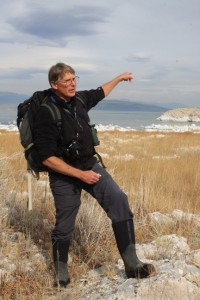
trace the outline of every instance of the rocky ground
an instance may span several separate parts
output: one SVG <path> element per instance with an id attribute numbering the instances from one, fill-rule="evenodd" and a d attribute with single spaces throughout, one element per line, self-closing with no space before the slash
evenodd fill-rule
<path id="1" fill-rule="evenodd" d="M 76 286 L 69 286 L 65 291 L 59 291 L 51 289 L 42 299 L 60 299 L 98 300 L 102 299 L 111 300 L 120 300 L 143 299 L 154 300 L 167 299 L 196 300 L 200 299 L 200 249 L 191 250 L 187 240 L 183 237 L 172 234 L 170 235 L 164 235 L 159 237 L 150 243 L 146 244 L 137 245 L 138 256 L 144 261 L 153 263 L 156 269 L 156 274 L 149 278 L 140 280 L 134 279 L 127 279 L 125 275 L 122 260 L 119 259 L 117 265 L 109 264 L 104 267 L 89 271 L 80 281 Z M 6 257 L 3 255 L 3 251 L 0 251 L 0 278 L 6 280 L 12 280 L 13 273 L 17 267 L 17 263 L 13 255 L 16 244 L 23 240 L 23 236 L 20 232 L 9 234 L 9 232 L 1 232 L 1 243 L 13 250 L 8 253 Z M 187 214 L 176 210 L 169 214 L 162 214 L 158 212 L 148 214 L 146 222 L 160 226 L 177 224 L 177 222 L 191 222 L 192 226 L 192 230 L 196 232 L 196 238 L 200 239 L 200 215 Z M 21 266 L 24 272 L 35 273 L 38 268 L 45 267 L 45 259 L 36 246 L 29 244 L 29 250 L 32 254 L 31 259 L 27 257 L 22 257 Z M 1 209 L 0 214 L 2 218 L 5 214 L 6 210 Z"/>

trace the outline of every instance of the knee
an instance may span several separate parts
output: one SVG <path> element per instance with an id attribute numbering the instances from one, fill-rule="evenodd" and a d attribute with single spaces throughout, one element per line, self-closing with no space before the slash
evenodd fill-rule
<path id="1" fill-rule="evenodd" d="M 107 212 L 109 217 L 111 218 L 112 222 L 119 222 L 124 220 L 131 219 L 133 216 L 133 214 L 130 208 L 127 195 L 122 191 L 119 191 L 117 195 L 113 196 Z"/>
<path id="2" fill-rule="evenodd" d="M 121 190 L 118 190 L 116 194 L 115 193 L 115 197 L 116 201 L 120 204 L 119 205 L 125 206 L 129 206 L 128 199 L 127 195 Z"/>

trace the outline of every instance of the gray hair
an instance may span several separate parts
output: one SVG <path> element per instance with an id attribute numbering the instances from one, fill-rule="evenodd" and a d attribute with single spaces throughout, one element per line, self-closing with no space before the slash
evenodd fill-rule
<path id="1" fill-rule="evenodd" d="M 69 72 L 70 73 L 75 74 L 75 70 L 72 67 L 61 62 L 57 63 L 57 64 L 52 66 L 49 71 L 48 76 L 49 82 L 51 86 L 51 82 L 54 81 L 52 82 L 57 82 L 59 79 L 63 77 L 65 73 Z"/>

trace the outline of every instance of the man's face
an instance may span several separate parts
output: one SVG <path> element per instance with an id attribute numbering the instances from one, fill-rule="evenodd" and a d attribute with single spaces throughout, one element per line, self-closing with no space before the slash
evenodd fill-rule
<path id="1" fill-rule="evenodd" d="M 62 99 L 65 100 L 69 101 L 71 97 L 74 97 L 76 92 L 76 86 L 77 78 L 78 78 L 75 74 L 67 72 L 65 75 L 56 82 L 52 82 L 52 87 L 57 95 Z"/>

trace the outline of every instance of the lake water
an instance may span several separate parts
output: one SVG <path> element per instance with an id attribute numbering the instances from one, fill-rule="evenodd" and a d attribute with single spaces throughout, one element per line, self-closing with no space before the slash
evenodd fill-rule
<path id="1" fill-rule="evenodd" d="M 129 127 L 137 129 L 143 129 L 145 126 L 150 125 L 153 123 L 158 123 L 160 122 L 155 119 L 161 115 L 161 113 L 155 112 L 137 112 L 131 111 L 133 112 L 127 111 L 120 112 L 118 111 L 104 111 L 92 110 L 89 114 L 92 122 L 96 124 L 109 125 L 109 124 L 121 126 L 119 127 Z"/>
<path id="2" fill-rule="evenodd" d="M 138 130 L 147 130 L 170 131 L 189 131 L 200 130 L 200 124 L 193 122 L 180 122 L 168 121 L 162 122 L 156 119 L 163 113 L 159 112 L 149 112 L 127 111 L 107 111 L 92 109 L 89 114 L 90 115 L 91 123 L 95 124 L 100 129 L 107 130 L 116 129 L 116 125 L 123 128 L 130 128 Z M 10 105 L 0 104 L 0 128 L 4 128 L 4 125 L 16 124 L 17 109 L 17 105 Z M 113 125 L 112 127 L 109 125 Z M 104 125 L 100 126 L 97 125 Z"/>
<path id="3" fill-rule="evenodd" d="M 160 116 L 162 114 L 159 112 L 138 112 L 122 111 L 124 112 L 116 111 L 106 111 L 93 109 L 89 113 L 91 120 L 91 122 L 97 125 L 99 124 L 106 125 L 112 124 L 113 125 L 117 125 L 123 127 L 129 127 L 139 129 L 156 122 L 157 124 L 156 118 Z M 17 106 L 15 105 L 9 105 L 1 104 L 0 107 L 0 123 L 5 125 L 13 123 L 15 123 L 16 119 L 17 111 Z"/>

